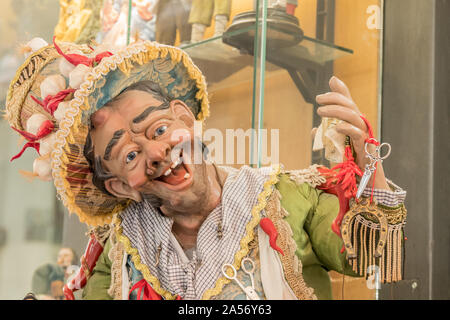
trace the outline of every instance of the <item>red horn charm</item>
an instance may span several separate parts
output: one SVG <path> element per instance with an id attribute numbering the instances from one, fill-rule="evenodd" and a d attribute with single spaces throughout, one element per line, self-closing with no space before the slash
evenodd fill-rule
<path id="1" fill-rule="evenodd" d="M 278 233 L 271 219 L 265 217 L 260 220 L 260 225 L 264 232 L 269 236 L 269 240 L 270 246 L 281 254 L 284 255 L 282 249 L 277 246 L 276 242 L 278 235 Z"/>

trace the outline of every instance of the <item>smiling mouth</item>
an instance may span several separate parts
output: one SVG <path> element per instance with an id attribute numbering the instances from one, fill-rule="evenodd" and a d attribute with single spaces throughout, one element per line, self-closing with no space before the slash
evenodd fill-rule
<path id="1" fill-rule="evenodd" d="M 162 175 L 154 180 L 156 182 L 165 184 L 165 187 L 175 191 L 183 189 L 189 186 L 192 182 L 192 173 L 188 165 L 183 162 L 182 152 L 179 157 L 175 161 L 171 163 L 170 167 L 167 168 Z"/>

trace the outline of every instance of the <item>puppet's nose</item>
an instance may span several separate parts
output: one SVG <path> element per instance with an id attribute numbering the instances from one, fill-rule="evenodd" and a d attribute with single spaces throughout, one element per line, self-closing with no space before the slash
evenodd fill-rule
<path id="1" fill-rule="evenodd" d="M 170 147 L 168 144 L 156 141 L 151 141 L 146 143 L 143 149 L 146 157 L 147 170 L 147 174 L 152 175 L 155 173 L 160 163 L 167 159 L 170 151 Z"/>

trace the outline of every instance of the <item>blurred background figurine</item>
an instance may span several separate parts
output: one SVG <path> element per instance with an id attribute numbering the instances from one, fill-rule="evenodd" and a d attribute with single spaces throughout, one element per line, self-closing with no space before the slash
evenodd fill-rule
<path id="1" fill-rule="evenodd" d="M 66 247 L 64 247 L 59 250 L 57 258 L 57 264 L 63 269 L 64 273 L 64 282 L 66 282 L 69 277 L 74 273 L 74 268 L 75 270 L 78 266 L 77 265 L 79 260 L 75 252 L 72 248 Z"/>
<path id="2" fill-rule="evenodd" d="M 128 35 L 128 20 L 129 0 L 105 0 L 101 12 L 101 21 L 102 27 L 96 38 L 97 42 L 121 47 L 127 45 Z M 155 39 L 155 27 L 156 17 L 154 13 L 155 7 L 157 0 L 132 0 L 130 31 L 130 42 L 140 39 L 154 41 Z"/>
<path id="3" fill-rule="evenodd" d="M 189 43 L 191 38 L 191 26 L 188 21 L 192 4 L 192 0 L 159 0 L 156 5 L 155 9 L 156 15 L 156 41 L 163 44 L 174 45 L 177 37 L 177 31 L 178 29 L 180 43 L 183 44 Z"/>
<path id="4" fill-rule="evenodd" d="M 229 20 L 231 8 L 231 0 L 193 0 L 192 6 L 189 18 L 189 23 L 192 24 L 192 29 L 191 42 L 198 42 L 203 40 L 205 29 L 211 25 L 212 18 L 214 17 L 214 37 L 222 35 L 226 27 Z"/>
<path id="5" fill-rule="evenodd" d="M 47 263 L 37 268 L 34 272 L 32 278 L 32 289 L 30 293 L 28 293 L 24 299 L 29 298 L 33 295 L 37 300 L 64 300 L 63 288 L 64 284 L 73 273 L 78 260 L 76 254 L 72 248 L 64 247 L 59 250 L 56 263 Z"/>
<path id="6" fill-rule="evenodd" d="M 103 0 L 60 0 L 60 11 L 58 23 L 54 30 L 54 34 L 57 40 L 66 42 L 83 43 L 87 43 L 95 38 L 96 34 L 100 31 L 100 10 L 103 4 Z"/>

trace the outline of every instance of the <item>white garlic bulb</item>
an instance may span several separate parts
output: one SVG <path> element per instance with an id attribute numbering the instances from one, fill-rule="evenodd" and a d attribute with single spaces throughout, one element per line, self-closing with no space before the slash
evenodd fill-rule
<path id="1" fill-rule="evenodd" d="M 63 57 L 61 58 L 60 59 L 59 66 L 59 70 L 64 77 L 68 78 L 70 73 L 72 72 L 75 67 L 74 65 L 69 62 Z"/>
<path id="2" fill-rule="evenodd" d="M 47 181 L 51 181 L 52 179 L 51 161 L 50 158 L 45 159 L 39 158 L 38 158 L 34 160 L 33 165 L 33 173 L 37 175 L 40 179 Z"/>
<path id="3" fill-rule="evenodd" d="M 59 122 L 63 119 L 66 112 L 69 107 L 70 103 L 70 101 L 64 101 L 60 103 L 59 102 L 57 110 L 54 113 L 54 118 Z"/>
<path id="4" fill-rule="evenodd" d="M 54 144 L 56 140 L 56 137 L 54 133 L 52 133 L 40 140 L 40 147 L 39 152 L 41 156 L 44 156 L 51 153 L 53 149 Z"/>
<path id="5" fill-rule="evenodd" d="M 42 38 L 36 37 L 29 41 L 25 46 L 26 47 L 27 47 L 32 50 L 25 53 L 25 57 L 27 57 L 38 50 L 46 46 L 48 46 L 48 43 L 44 40 Z"/>
<path id="6" fill-rule="evenodd" d="M 27 120 L 26 127 L 26 131 L 31 134 L 36 135 L 39 129 L 43 122 L 44 122 L 49 119 L 42 114 L 40 113 L 35 113 Z"/>
<path id="7" fill-rule="evenodd" d="M 71 88 L 78 89 L 84 80 L 86 76 L 91 70 L 91 68 L 85 65 L 81 64 L 77 66 L 70 72 L 69 77 L 69 84 Z"/>
<path id="8" fill-rule="evenodd" d="M 59 92 L 65 89 L 66 89 L 66 83 L 65 78 L 61 75 L 57 74 L 46 77 L 40 86 L 41 94 L 41 98 L 44 99 L 49 95 L 55 95 Z"/>

